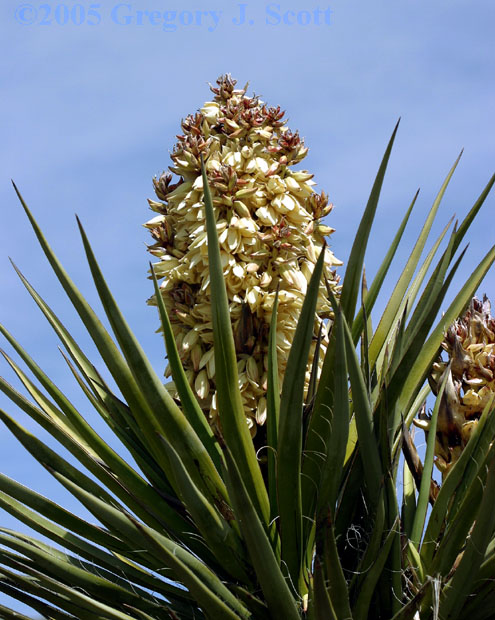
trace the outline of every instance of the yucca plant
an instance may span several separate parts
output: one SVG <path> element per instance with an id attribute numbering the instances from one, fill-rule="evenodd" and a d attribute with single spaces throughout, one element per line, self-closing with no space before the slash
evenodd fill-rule
<path id="1" fill-rule="evenodd" d="M 223 189 L 206 143 L 191 161 L 196 185 L 197 218 L 204 218 L 208 297 L 212 343 L 189 336 L 215 357 L 207 388 L 200 376 L 199 351 L 192 355 L 184 320 L 172 306 L 202 287 L 199 281 L 188 282 L 168 300 L 167 279 L 160 289 L 155 268 L 151 273 L 174 386 L 166 386 L 153 370 L 110 293 L 81 224 L 79 228 L 94 281 L 114 335 L 109 334 L 59 262 L 21 196 L 17 193 L 47 258 L 95 344 L 119 391 L 112 389 L 99 372 L 102 362 L 91 362 L 49 306 L 18 270 L 21 280 L 61 340 L 70 369 L 88 400 L 136 462 L 130 464 L 99 436 L 84 417 L 4 327 L 0 329 L 33 376 L 4 354 L 30 396 L 26 398 L 2 378 L 1 390 L 80 462 L 79 469 L 22 427 L 12 416 L 0 409 L 1 420 L 26 449 L 96 518 L 92 524 L 8 477 L 0 474 L 0 506 L 44 537 L 44 541 L 0 527 L 0 590 L 49 619 L 300 619 L 317 620 L 493 618 L 495 603 L 495 407 L 473 378 L 482 378 L 490 392 L 492 349 L 473 321 L 482 321 L 493 336 L 487 308 L 470 301 L 495 258 L 492 247 L 448 305 L 444 298 L 464 254 L 456 252 L 494 183 L 493 177 L 459 226 L 449 223 L 421 262 L 421 255 L 457 160 L 441 188 L 375 330 L 369 319 L 414 205 L 414 197 L 369 289 L 362 274 L 366 249 L 397 127 L 385 152 L 351 250 L 341 287 L 325 274 L 325 249 L 316 248 L 285 361 L 281 353 L 278 317 L 282 307 L 283 277 L 275 269 L 269 330 L 252 330 L 249 352 L 238 346 L 244 299 L 232 299 L 221 251 L 221 198 L 234 188 Z M 266 388 L 246 395 L 237 364 L 253 354 L 257 345 L 266 361 Z M 153 204 L 165 226 L 156 234 L 156 253 L 163 257 L 173 250 L 174 201 L 169 214 L 163 203 Z M 473 389 L 478 395 L 475 424 L 453 445 L 450 415 L 469 417 Z M 421 462 L 409 429 L 418 414 L 428 434 L 426 453 Z M 432 477 L 435 455 L 449 467 L 440 486 Z M 245 415 L 267 430 L 253 438 Z M 266 399 L 266 417 L 253 404 L 252 395 Z M 432 388 L 437 400 L 427 416 L 424 403 Z M 284 161 L 276 173 L 283 182 L 291 175 Z M 27 618 L 1 606 L 2 618 Z M 479 343 L 487 355 L 481 360 L 470 350 Z M 473 365 L 459 354 L 458 336 Z M 200 121 L 196 134 L 200 144 L 205 126 Z M 317 315 L 320 302 L 329 305 L 323 316 Z M 266 184 L 263 169 L 253 183 Z M 438 361 L 442 345 L 450 359 Z M 208 416 L 215 390 L 215 416 Z M 480 341 L 466 342 L 480 332 Z M 396 489 L 402 474 L 403 492 Z M 255 339 L 266 332 L 266 343 Z M 227 137 L 232 148 L 237 137 Z"/>

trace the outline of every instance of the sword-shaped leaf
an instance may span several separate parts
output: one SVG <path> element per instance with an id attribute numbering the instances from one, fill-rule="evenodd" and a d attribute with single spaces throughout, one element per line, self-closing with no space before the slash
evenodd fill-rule
<path id="1" fill-rule="evenodd" d="M 163 444 L 173 468 L 177 487 L 180 493 L 182 500 L 209 548 L 218 560 L 219 566 L 228 571 L 229 574 L 244 583 L 251 583 L 246 571 L 247 563 L 246 554 L 239 535 L 237 524 L 233 521 L 232 508 L 219 497 L 216 506 L 211 504 L 194 483 L 174 448 L 166 439 L 162 437 Z"/>
<path id="2" fill-rule="evenodd" d="M 398 402 L 399 409 L 408 411 L 417 394 L 418 388 L 422 386 L 439 350 L 445 330 L 457 317 L 461 316 L 463 311 L 466 307 L 495 259 L 495 247 L 492 247 L 469 277 L 444 314 L 422 347 L 403 383 Z"/>
<path id="3" fill-rule="evenodd" d="M 394 540 L 394 529 L 399 528 L 398 520 L 394 523 L 394 527 L 387 535 L 377 555 L 375 561 L 368 571 L 359 592 L 358 598 L 352 609 L 352 616 L 353 620 L 367 620 L 370 616 L 370 605 L 376 586 L 381 575 Z"/>
<path id="4" fill-rule="evenodd" d="M 174 580 L 184 584 L 192 595 L 208 613 L 219 613 L 216 617 L 232 620 L 247 617 L 243 607 L 229 591 L 216 574 L 212 571 L 197 557 L 167 537 L 137 521 L 131 514 L 115 507 L 101 500 L 72 482 L 62 474 L 54 473 L 55 477 L 75 496 L 76 496 L 91 513 L 110 529 L 120 532 L 125 540 L 133 541 L 136 546 L 154 558 L 155 564 L 155 570 L 165 565 L 170 569 Z"/>
<path id="5" fill-rule="evenodd" d="M 495 494 L 495 446 L 492 446 L 488 466 L 488 474 L 484 487 L 482 500 L 474 522 L 474 526 L 467 539 L 465 548 L 459 563 L 453 575 L 443 589 L 440 604 L 440 616 L 446 620 L 453 620 L 460 617 L 462 605 L 471 591 L 471 586 L 475 580 L 486 549 L 495 529 L 495 512 L 493 508 L 493 498 Z"/>
<path id="6" fill-rule="evenodd" d="M 299 620 L 300 616 L 295 603 L 293 595 L 288 584 L 290 577 L 284 578 L 279 563 L 276 558 L 267 534 L 248 493 L 239 468 L 230 452 L 226 451 L 228 489 L 232 499 L 235 514 L 248 549 L 261 588 L 265 597 L 269 609 L 273 617 L 279 616 L 289 620 Z"/>
<path id="7" fill-rule="evenodd" d="M 286 368 L 282 389 L 278 435 L 277 468 L 277 483 L 281 538 L 282 558 L 287 566 L 293 582 L 298 582 L 301 576 L 303 551 L 302 544 L 302 519 L 301 476 L 303 436 L 303 412 L 305 373 L 301 370 L 306 368 L 314 329 L 314 320 L 319 289 L 322 273 L 325 252 L 322 248 L 313 271 L 298 321 Z"/>
<path id="8" fill-rule="evenodd" d="M 4 379 L 0 378 L 0 388 L 5 394 L 65 447 L 90 471 L 146 522 L 161 528 L 167 523 L 171 528 L 184 526 L 185 523 L 154 489 L 150 486 L 99 437 L 65 397 L 56 399 L 70 415 L 66 416 L 47 399 L 42 394 L 11 359 L 4 354 L 7 360 L 31 394 L 37 401 L 41 409 L 34 406 L 8 384 Z M 82 427 L 83 437 L 74 429 L 74 419 L 78 429 Z M 54 385 L 52 391 L 56 397 L 58 391 Z M 140 500 L 136 501 L 137 496 Z"/>
<path id="9" fill-rule="evenodd" d="M 150 415 L 146 418 L 145 431 L 146 437 L 156 453 L 160 453 L 159 433 L 173 443 L 191 477 L 204 493 L 214 497 L 218 495 L 227 498 L 224 485 L 205 447 L 183 413 L 176 404 L 153 369 L 150 362 L 127 324 L 104 279 L 82 226 L 78 222 L 88 261 L 97 290 L 110 323 L 143 397 Z"/>
<path id="10" fill-rule="evenodd" d="M 228 301 L 222 267 L 213 205 L 205 168 L 202 162 L 202 173 L 208 244 L 208 256 L 210 279 L 215 362 L 215 373 L 219 413 L 224 437 L 226 443 L 240 467 L 245 484 L 260 517 L 267 527 L 269 519 L 269 501 L 247 423 L 238 383 L 237 362 Z"/>
<path id="11" fill-rule="evenodd" d="M 362 275 L 362 271 L 367 244 L 369 237 L 386 171 L 393 145 L 397 132 L 400 120 L 399 120 L 394 129 L 381 163 L 369 197 L 368 202 L 355 237 L 349 258 L 342 288 L 341 299 L 341 306 L 348 323 L 352 325 Z"/>
<path id="12" fill-rule="evenodd" d="M 276 459 L 277 459 L 278 441 L 278 430 L 280 410 L 280 393 L 277 356 L 276 337 L 277 316 L 278 308 L 278 289 L 277 289 L 273 306 L 270 328 L 268 350 L 267 391 L 267 420 L 266 420 L 268 474 L 268 489 L 270 504 L 270 515 L 271 519 L 275 518 L 278 514 Z"/>
<path id="13" fill-rule="evenodd" d="M 204 413 L 201 409 L 197 400 L 187 380 L 183 366 L 180 359 L 170 321 L 159 287 L 152 264 L 150 266 L 161 323 L 164 336 L 168 360 L 171 368 L 172 376 L 178 392 L 183 411 L 188 420 L 207 450 L 218 471 L 220 471 L 222 462 L 222 452 Z"/>
<path id="14" fill-rule="evenodd" d="M 335 316 L 335 321 L 333 329 L 335 333 L 335 352 L 333 398 L 333 409 L 328 411 L 328 423 L 330 427 L 326 457 L 322 467 L 322 471 L 320 487 L 318 494 L 317 515 L 328 508 L 333 517 L 344 468 L 344 461 L 349 431 L 349 388 L 342 310 L 332 295 L 331 299 Z"/>
<path id="15" fill-rule="evenodd" d="M 314 616 L 315 620 L 339 620 L 339 618 L 336 614 L 328 591 L 325 582 L 323 567 L 320 558 L 316 556 L 314 564 L 314 570 L 313 577 L 314 581 L 313 585 L 314 605 Z"/>
<path id="16" fill-rule="evenodd" d="M 417 501 L 417 505 L 412 526 L 410 539 L 415 546 L 419 548 L 423 532 L 427 511 L 430 493 L 430 487 L 432 475 L 435 448 L 437 421 L 440 408 L 445 387 L 450 376 L 450 366 L 449 366 L 442 381 L 433 411 L 430 423 L 430 431 L 428 435 L 425 459 Z"/>
<path id="17" fill-rule="evenodd" d="M 356 316 L 352 325 L 353 340 L 356 344 L 362 332 L 364 321 L 364 311 L 369 317 L 370 315 L 382 286 L 384 280 L 395 255 L 411 213 L 419 194 L 419 189 L 413 199 L 385 256 L 374 278 L 372 283 L 367 292 L 366 298 L 364 302 L 364 310 L 362 306 Z"/>
<path id="18" fill-rule="evenodd" d="M 371 343 L 369 355 L 372 362 L 377 359 L 378 354 L 384 345 L 404 297 L 412 279 L 438 210 L 448 185 L 461 157 L 461 153 L 450 170 L 435 199 L 411 254 L 393 291 L 378 325 Z"/>

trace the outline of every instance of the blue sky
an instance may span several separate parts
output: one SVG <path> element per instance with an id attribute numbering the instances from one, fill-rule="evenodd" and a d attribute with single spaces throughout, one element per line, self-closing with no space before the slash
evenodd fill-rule
<path id="1" fill-rule="evenodd" d="M 91 354 L 93 350 L 42 255 L 10 184 L 13 177 L 58 254 L 84 293 L 98 307 L 79 240 L 74 214 L 81 218 L 109 282 L 128 319 L 158 371 L 164 366 L 161 338 L 154 334 L 158 317 L 144 302 L 151 293 L 147 272 L 146 232 L 140 225 L 149 218 L 146 198 L 153 196 L 151 178 L 166 168 L 181 119 L 211 97 L 207 82 L 214 82 L 219 74 L 229 72 L 268 103 L 286 109 L 291 129 L 298 129 L 310 151 L 304 163 L 336 206 L 328 221 L 336 230 L 330 242 L 336 255 L 345 261 L 383 151 L 399 115 L 402 119 L 368 252 L 367 271 L 372 275 L 417 187 L 422 190 L 398 259 L 403 261 L 444 177 L 462 147 L 466 149 L 440 212 L 437 233 L 454 212 L 462 218 L 492 174 L 495 162 L 494 117 L 495 5 L 492 0 L 374 0 L 349 0 L 227 3 L 223 0 L 174 2 L 170 0 L 102 1 L 98 3 L 71 0 L 27 3 L 7 0 L 0 7 L 0 78 L 2 83 L 1 116 L 0 322 L 7 327 L 62 389 L 77 395 L 77 389 L 57 349 L 58 343 L 10 267 L 10 255 Z M 37 488 L 75 511 L 78 507 L 5 430 L 0 435 L 0 471 Z M 493 195 L 469 234 L 471 244 L 458 276 L 464 280 L 495 240 Z M 0 407 L 13 414 L 31 431 L 43 435 L 0 394 Z M 480 290 L 495 300 L 495 274 L 492 269 Z M 11 517 L 0 512 L 0 526 L 16 527 Z M 13 376 L 4 362 L 0 374 L 11 380 Z M 78 394 L 73 400 L 86 411 L 85 402 Z M 398 273 L 397 268 L 388 282 L 389 289 Z"/>

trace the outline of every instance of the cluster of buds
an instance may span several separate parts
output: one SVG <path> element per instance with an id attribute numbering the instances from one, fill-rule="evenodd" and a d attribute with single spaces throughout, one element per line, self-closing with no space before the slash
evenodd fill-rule
<path id="1" fill-rule="evenodd" d="M 442 347 L 447 355 L 447 360 L 440 359 L 435 363 L 429 380 L 433 393 L 437 394 L 445 372 L 449 372 L 439 412 L 436 439 L 436 464 L 445 476 L 460 456 L 470 437 L 485 407 L 495 392 L 495 320 L 491 315 L 491 304 L 485 296 L 482 301 L 473 298 L 467 311 L 447 331 Z M 429 427 L 429 420 L 423 415 L 423 419 L 415 420 L 415 424 L 427 431 Z"/>
<path id="2" fill-rule="evenodd" d="M 148 249 L 160 261 L 154 265 L 157 277 L 163 280 L 160 289 L 170 317 L 179 353 L 189 381 L 212 425 L 221 432 L 217 411 L 206 228 L 200 160 L 203 156 L 213 202 L 238 363 L 239 384 L 247 420 L 253 436 L 266 419 L 267 357 L 269 328 L 277 287 L 280 291 L 277 325 L 277 350 L 280 378 L 283 373 L 309 280 L 320 251 L 325 251 L 324 274 L 335 294 L 339 293 L 338 278 L 333 268 L 341 264 L 325 244 L 324 237 L 334 231 L 319 220 L 330 213 L 332 205 L 324 193 L 316 194 L 310 172 L 291 169 L 305 157 L 307 150 L 301 138 L 287 128 L 280 108 L 268 107 L 256 97 L 246 97 L 246 88 L 235 89 L 236 82 L 229 75 L 218 78 L 216 87 L 210 87 L 215 97 L 194 114 L 182 121 L 182 132 L 171 155 L 173 165 L 168 169 L 179 177 L 174 183 L 172 174 L 166 172 L 153 182 L 158 200 L 148 202 L 157 215 L 144 225 L 150 230 L 154 242 Z M 323 282 L 318 299 L 311 358 L 315 350 L 316 336 L 322 328 L 321 359 L 326 350 L 331 309 Z M 173 381 L 166 386 L 176 396 Z M 308 363 L 306 378 L 309 384 L 310 367 Z"/>

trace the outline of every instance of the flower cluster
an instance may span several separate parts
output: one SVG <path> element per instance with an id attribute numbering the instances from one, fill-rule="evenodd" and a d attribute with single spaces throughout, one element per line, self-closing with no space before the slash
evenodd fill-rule
<path id="1" fill-rule="evenodd" d="M 435 394 L 436 394 L 450 362 L 450 375 L 447 380 L 444 396 L 442 400 L 437 427 L 436 450 L 436 464 L 445 475 L 459 457 L 467 443 L 485 407 L 495 392 L 495 319 L 491 315 L 491 305 L 485 295 L 483 301 L 473 298 L 466 313 L 452 325 L 447 332 L 442 347 L 447 354 L 447 361 L 441 359 L 433 365 L 430 383 Z M 428 420 L 415 420 L 416 425 L 428 429 L 429 424 Z"/>
<path id="2" fill-rule="evenodd" d="M 238 362 L 239 383 L 247 419 L 253 435 L 266 418 L 267 358 L 268 332 L 276 291 L 279 286 L 279 307 L 277 323 L 277 345 L 279 372 L 282 377 L 305 293 L 317 258 L 324 245 L 324 237 L 334 230 L 320 222 L 333 209 L 325 193 L 315 193 L 311 173 L 291 169 L 305 157 L 307 150 L 297 132 L 293 133 L 287 128 L 280 107 L 268 107 L 256 97 L 246 97 L 246 88 L 235 89 L 236 81 L 228 75 L 219 78 L 215 87 L 210 86 L 215 98 L 182 122 L 182 132 L 171 155 L 173 163 L 169 170 L 179 176 L 177 182 L 169 172 L 153 180 L 158 201 L 148 201 L 157 215 L 145 224 L 155 240 L 148 250 L 160 261 L 153 266 L 158 278 L 163 278 L 161 292 L 170 317 L 178 349 L 189 381 L 212 424 L 218 426 L 215 387 L 215 371 L 205 216 L 200 158 L 204 159 L 213 201 Z M 328 320 L 332 314 L 323 283 L 320 290 L 315 321 L 315 337 L 322 326 L 322 356 L 328 342 Z M 339 288 L 334 268 L 341 264 L 325 245 L 324 275 L 337 295 Z M 166 385 L 175 395 L 175 385 L 171 382 Z"/>

